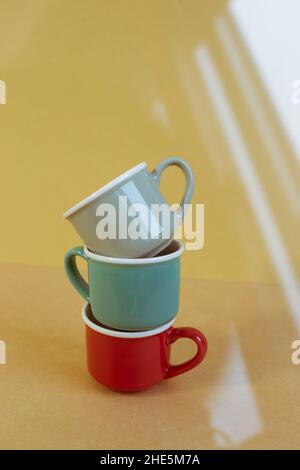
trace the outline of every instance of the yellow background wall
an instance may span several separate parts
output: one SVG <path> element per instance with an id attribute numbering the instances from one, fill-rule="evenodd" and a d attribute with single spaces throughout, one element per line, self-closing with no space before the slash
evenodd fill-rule
<path id="1" fill-rule="evenodd" d="M 199 73 L 194 54 L 197 47 L 205 46 L 210 52 L 252 158 L 290 259 L 297 274 L 300 270 L 300 256 L 298 246 L 299 212 L 292 211 L 256 122 L 250 111 L 240 85 L 240 78 L 235 74 L 215 32 L 214 23 L 220 17 L 225 19 L 234 38 L 249 77 L 284 155 L 286 168 L 300 189 L 300 175 L 288 143 L 236 27 L 228 15 L 227 2 L 219 0 L 153 0 L 149 2 L 134 0 L 0 0 L 0 78 L 7 84 L 7 105 L 0 106 L 1 196 L 1 236 L 0 261 L 44 265 L 62 265 L 65 251 L 80 241 L 70 224 L 62 219 L 62 212 L 122 172 L 142 161 L 146 161 L 151 169 L 166 156 L 179 155 L 189 161 L 194 171 L 196 184 L 193 202 L 205 203 L 205 248 L 198 252 L 186 252 L 183 264 L 183 275 L 190 277 L 232 280 L 275 281 L 276 275 L 261 229 L 232 155 L 205 82 Z M 183 186 L 181 175 L 171 169 L 164 178 L 163 189 L 171 203 L 177 201 Z"/>

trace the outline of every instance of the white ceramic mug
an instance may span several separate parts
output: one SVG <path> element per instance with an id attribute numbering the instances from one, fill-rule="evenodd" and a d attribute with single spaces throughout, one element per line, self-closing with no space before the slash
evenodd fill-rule
<path id="1" fill-rule="evenodd" d="M 105 256 L 116 257 L 134 258 L 154 256 L 171 243 L 176 229 L 184 216 L 184 205 L 190 202 L 194 186 L 194 181 L 191 168 L 183 159 L 172 157 L 161 162 L 152 172 L 148 171 L 146 163 L 142 163 L 129 170 L 92 194 L 64 213 L 64 217 L 71 222 L 87 247 L 92 251 Z M 159 189 L 161 175 L 164 169 L 173 165 L 178 166 L 184 173 L 186 181 L 185 191 L 178 210 L 174 211 L 169 207 Z M 108 233 L 104 229 L 109 225 Z M 141 228 L 139 236 L 137 227 Z M 163 212 L 159 211 L 163 206 Z"/>

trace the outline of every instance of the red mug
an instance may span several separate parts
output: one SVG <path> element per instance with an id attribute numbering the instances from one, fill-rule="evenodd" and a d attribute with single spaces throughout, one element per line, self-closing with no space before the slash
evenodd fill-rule
<path id="1" fill-rule="evenodd" d="M 130 392 L 143 390 L 165 379 L 171 378 L 186 372 L 195 367 L 204 359 L 207 349 L 207 342 L 205 337 L 199 330 L 189 327 L 173 328 L 174 319 L 160 327 L 151 330 L 135 332 L 120 331 L 106 328 L 97 323 L 93 317 L 90 305 L 86 303 L 83 308 L 82 314 L 86 330 L 87 360 L 89 372 L 96 381 L 109 388 L 118 391 Z M 181 338 L 189 338 L 197 344 L 197 351 L 195 356 L 186 362 L 178 365 L 171 365 L 169 361 L 171 344 Z"/>

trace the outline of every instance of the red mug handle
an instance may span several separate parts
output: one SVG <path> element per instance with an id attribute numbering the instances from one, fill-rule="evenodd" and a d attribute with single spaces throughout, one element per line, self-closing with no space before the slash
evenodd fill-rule
<path id="1" fill-rule="evenodd" d="M 198 330 L 194 328 L 188 327 L 175 328 L 171 327 L 168 333 L 167 340 L 167 344 L 171 344 L 176 342 L 179 338 L 187 338 L 192 340 L 196 343 L 197 347 L 197 351 L 194 357 L 187 361 L 183 363 L 178 365 L 174 365 L 168 364 L 167 370 L 164 378 L 166 379 L 171 378 L 184 373 L 200 364 L 204 358 L 206 354 L 207 350 L 207 342 L 206 338 L 203 333 Z"/>

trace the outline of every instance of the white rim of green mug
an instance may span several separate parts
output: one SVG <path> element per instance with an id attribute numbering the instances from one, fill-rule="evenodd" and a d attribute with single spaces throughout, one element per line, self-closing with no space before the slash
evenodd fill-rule
<path id="1" fill-rule="evenodd" d="M 91 259 L 97 261 L 110 264 L 133 265 L 157 264 L 169 261 L 178 257 L 183 253 L 184 247 L 182 242 L 178 240 L 173 240 L 177 244 L 177 248 L 174 252 L 164 255 L 146 258 L 122 258 L 108 257 L 103 255 L 97 254 L 91 251 L 84 245 L 84 251 L 87 256 Z"/>

